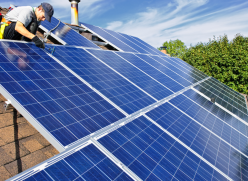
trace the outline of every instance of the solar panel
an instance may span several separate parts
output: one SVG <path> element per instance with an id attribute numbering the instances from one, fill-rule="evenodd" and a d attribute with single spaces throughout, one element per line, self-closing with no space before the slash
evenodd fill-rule
<path id="1" fill-rule="evenodd" d="M 126 78 L 122 76 L 118 73 L 82 49 L 75 48 L 57 47 L 53 55 L 59 60 L 85 80 L 92 86 L 99 91 L 105 96 L 112 101 L 127 113 L 129 114 L 133 113 L 150 105 L 156 101 L 153 99 L 142 90 L 136 86 Z M 110 56 L 118 56 L 111 52 L 105 52 L 110 54 Z M 101 60 L 105 60 L 105 58 L 101 56 Z M 102 51 L 99 51 L 100 55 L 101 55 Z M 92 51 L 91 49 L 87 51 Z M 96 54 L 99 52 L 95 52 Z"/>
<path id="2" fill-rule="evenodd" d="M 138 52 L 140 53 L 149 54 L 149 52 L 143 49 L 143 46 L 141 46 L 141 47 L 137 45 L 131 41 L 120 34 L 116 32 L 106 29 L 102 29 L 119 40 L 129 46 L 134 49 Z"/>
<path id="3" fill-rule="evenodd" d="M 142 116 L 135 120 L 107 135 L 100 139 L 98 141 L 138 176 L 143 180 L 195 180 L 209 180 L 214 179 L 225 180 L 224 176 L 220 174 L 205 162 L 170 136 L 155 125 L 145 117 Z"/>
<path id="4" fill-rule="evenodd" d="M 40 132 L 44 132 L 46 138 L 52 142 L 58 150 L 62 150 L 84 137 L 120 119 L 125 117 L 125 115 L 104 99 L 60 64 L 48 55 L 42 50 L 38 48 L 33 44 L 17 43 L 3 41 L 1 44 L 0 67 L 1 65 L 0 75 L 1 93 L 7 98 L 12 99 L 12 104 L 19 107 L 21 113 L 26 115 L 28 118 Z"/>
<path id="5" fill-rule="evenodd" d="M 228 110 L 242 119 L 248 121 L 247 108 L 245 97 L 229 88 L 229 87 L 222 85 L 220 82 L 213 78 L 212 78 L 207 81 L 195 87 L 196 89 L 205 95 L 210 98 L 214 98 L 216 102 Z"/>
<path id="6" fill-rule="evenodd" d="M 155 80 L 148 75 L 138 69 L 117 55 L 113 52 L 109 51 L 103 51 L 87 50 L 92 54 L 100 59 L 120 73 L 127 78 L 146 92 L 151 96 L 158 100 L 160 100 L 172 94 L 172 91 L 170 90 L 166 87 L 162 85 L 156 80 Z"/>
<path id="7" fill-rule="evenodd" d="M 87 29 L 94 34 L 97 34 L 99 37 L 107 42 L 117 49 L 121 51 L 132 52 L 136 52 L 137 54 L 137 51 L 131 47 L 127 45 L 118 39 L 108 33 L 102 29 L 102 28 L 91 25 L 84 23 L 80 23 L 83 27 Z"/>
<path id="8" fill-rule="evenodd" d="M 83 148 L 75 149 L 71 150 L 52 158 L 45 162 L 40 164 L 38 169 L 29 171 L 25 174 L 21 176 L 16 176 L 11 180 L 25 180 L 29 181 L 44 180 L 77 180 L 75 181 L 84 180 L 132 180 L 130 176 L 128 175 L 120 168 L 101 152 L 97 147 L 92 144 L 90 144 Z"/>
<path id="9" fill-rule="evenodd" d="M 111 30 L 106 29 L 95 26 L 88 24 L 84 23 L 80 23 L 83 27 L 87 29 L 94 34 L 98 35 L 99 37 L 109 43 L 116 48 L 121 51 L 130 52 L 149 54 L 155 55 L 166 56 L 165 54 L 136 37 L 131 36 L 123 34 L 124 33 L 118 33 Z"/>
<path id="10" fill-rule="evenodd" d="M 56 39 L 63 44 L 65 44 L 65 43 L 69 45 L 79 46 L 95 48 L 99 49 L 100 48 L 89 40 L 84 37 L 68 26 L 61 22 L 59 24 L 59 20 L 53 17 L 51 19 L 51 23 L 47 21 L 43 21 L 41 24 L 40 28 L 47 32 L 53 29 L 58 25 L 58 27 L 53 31 L 52 31 L 51 35 Z"/>
<path id="11" fill-rule="evenodd" d="M 46 45 L 46 50 L 39 49 L 33 44 L 12 42 L 0 40 L 0 92 L 29 121 L 62 153 L 12 178 L 18 180 L 59 180 L 63 179 L 72 180 L 145 180 L 248 180 L 247 163 L 248 124 L 246 118 L 244 99 L 240 94 L 233 91 L 214 79 L 209 77 L 180 59 L 143 53 L 131 52 L 119 52 L 100 50 L 93 48 L 81 48 L 73 46 L 62 46 Z M 216 96 L 216 103 L 209 101 L 212 96 Z"/>
<path id="12" fill-rule="evenodd" d="M 128 35 L 121 33 L 117 33 L 124 37 L 130 41 L 134 43 L 143 49 L 147 52 L 152 55 L 160 55 L 165 56 L 165 54 L 160 54 L 158 51 L 157 53 L 157 49 L 152 48 L 154 47 L 150 48 L 143 45 L 145 44 L 143 44 L 137 40 Z M 142 53 L 141 51 L 140 53 Z"/>
<path id="13" fill-rule="evenodd" d="M 153 47 L 147 43 L 137 37 L 131 36 L 129 36 L 139 42 L 144 46 L 147 47 L 151 50 L 157 54 L 153 54 L 155 55 L 158 55 L 166 57 L 168 55 L 166 55 L 157 49 Z"/>

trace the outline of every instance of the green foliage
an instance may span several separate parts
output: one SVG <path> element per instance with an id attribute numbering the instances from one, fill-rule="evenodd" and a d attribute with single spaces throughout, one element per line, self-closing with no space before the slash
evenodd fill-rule
<path id="1" fill-rule="evenodd" d="M 215 37 L 206 44 L 199 43 L 194 47 L 190 47 L 184 55 L 183 53 L 182 59 L 193 66 L 200 70 L 208 75 L 213 77 L 237 91 L 248 95 L 248 38 L 242 36 L 238 34 L 233 40 L 234 41 L 229 42 L 227 36 L 220 37 L 216 39 Z"/>
<path id="2" fill-rule="evenodd" d="M 180 40 L 176 39 L 178 40 L 170 40 L 168 43 L 167 41 L 162 45 L 167 47 L 167 50 L 166 50 L 169 55 L 170 53 L 171 58 L 172 57 L 182 58 L 183 54 L 185 54 L 185 53 L 187 49 L 186 45 Z"/>

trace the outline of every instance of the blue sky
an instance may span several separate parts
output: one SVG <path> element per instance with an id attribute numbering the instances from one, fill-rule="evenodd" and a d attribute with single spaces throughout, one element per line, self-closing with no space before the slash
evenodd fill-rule
<path id="1" fill-rule="evenodd" d="M 195 45 L 199 42 L 207 43 L 214 36 L 218 37 L 226 34 L 230 40 L 234 38 L 237 33 L 239 33 L 244 36 L 248 36 L 248 1 L 242 0 L 159 0 L 82 0 L 79 4 L 79 21 L 124 33 L 138 37 L 155 47 L 160 47 L 166 41 L 179 39 L 185 43 L 188 47 L 191 45 Z M 70 4 L 69 0 L 45 0 L 54 6 L 55 12 L 54 16 L 60 19 L 64 22 L 70 23 Z M 44 1 L 16 0 L 1 0 L 0 7 L 7 7 L 11 4 L 18 5 L 26 5 L 37 6 Z"/>

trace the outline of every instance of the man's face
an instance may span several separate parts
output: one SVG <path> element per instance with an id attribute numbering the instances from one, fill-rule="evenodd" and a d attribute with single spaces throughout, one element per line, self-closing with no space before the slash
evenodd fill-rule
<path id="1" fill-rule="evenodd" d="M 43 9 L 39 8 L 37 14 L 37 20 L 40 21 L 44 21 L 45 19 L 45 11 Z"/>

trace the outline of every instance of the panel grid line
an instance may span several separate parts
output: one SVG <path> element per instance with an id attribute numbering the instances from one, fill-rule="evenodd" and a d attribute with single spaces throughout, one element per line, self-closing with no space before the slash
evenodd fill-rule
<path id="1" fill-rule="evenodd" d="M 147 75 L 149 77 L 154 80 L 161 85 L 171 91 L 173 92 L 175 91 L 173 91 L 164 85 L 162 84 L 154 78 L 139 68 L 124 58 L 119 55 L 120 54 L 114 53 L 124 60 L 136 68 L 140 71 Z"/>
<path id="2" fill-rule="evenodd" d="M 110 159 L 120 168 L 125 172 L 131 177 L 135 180 L 139 181 L 143 181 L 140 178 L 127 167 L 118 159 L 103 146 L 96 140 L 92 138 L 91 139 L 91 140 L 96 147 L 101 151 Z"/>
<path id="3" fill-rule="evenodd" d="M 113 102 L 109 99 L 96 89 L 92 86 L 86 81 L 75 73 L 75 72 L 70 69 L 59 60 L 55 57 L 47 52 L 47 54 L 55 60 L 66 69 L 75 76 L 89 87 L 100 95 L 108 102 L 121 112 L 126 116 L 128 116 L 128 113 L 127 113 L 118 106 Z"/>
<path id="4" fill-rule="evenodd" d="M 172 104 L 173 103 L 168 102 L 169 104 L 181 112 L 189 117 L 202 127 L 209 131 L 210 133 L 214 135 L 227 144 L 241 154 L 247 158 L 248 158 L 248 156 L 243 153 L 232 145 L 225 140 L 223 139 L 215 133 L 213 132 L 203 125 L 189 115 L 183 111 Z"/>
<path id="5" fill-rule="evenodd" d="M 173 135 L 168 131 L 162 127 L 157 123 L 151 119 L 151 118 L 146 115 L 143 116 L 145 117 L 154 124 L 170 136 L 175 140 L 178 142 L 193 153 L 199 158 L 202 160 L 217 171 L 222 175 L 229 180 L 233 180 L 230 177 L 225 174 L 220 170 L 213 165 L 204 158 L 197 153 L 189 147 L 186 145 L 181 141 Z"/>
<path id="6" fill-rule="evenodd" d="M 216 105 L 226 112 L 228 113 L 243 123 L 247 126 L 248 126 L 248 123 L 246 122 L 236 115 L 232 113 L 232 112 L 228 110 L 224 107 L 219 104 L 220 103 L 215 102 L 215 106 Z M 193 90 L 199 94 L 204 97 L 208 100 L 211 101 L 211 98 L 210 98 L 204 94 L 194 88 L 191 89 Z"/>
<path id="7" fill-rule="evenodd" d="M 149 55 L 151 58 L 161 65 L 169 69 L 175 73 L 176 74 L 183 78 L 185 77 L 183 77 L 179 74 L 177 73 L 173 70 L 168 67 L 160 62 L 153 57 L 155 56 Z M 157 57 L 159 58 L 172 66 L 184 73 L 186 74 L 188 73 L 183 70 L 185 69 L 182 70 L 177 67 L 176 67 L 172 64 L 171 63 L 171 62 L 165 60 L 158 56 Z M 199 75 L 194 74 L 195 76 L 199 77 L 199 80 L 203 79 L 198 76 Z M 194 80 L 195 78 L 190 75 L 188 76 L 192 77 Z"/>
<path id="8" fill-rule="evenodd" d="M 86 51 L 101 62 L 116 73 L 122 77 L 133 85 L 137 88 L 143 92 L 147 95 L 149 96 L 156 101 L 158 101 L 158 100 L 144 90 L 142 89 L 127 78 L 111 67 L 103 61 L 90 52 L 85 49 Z"/>

